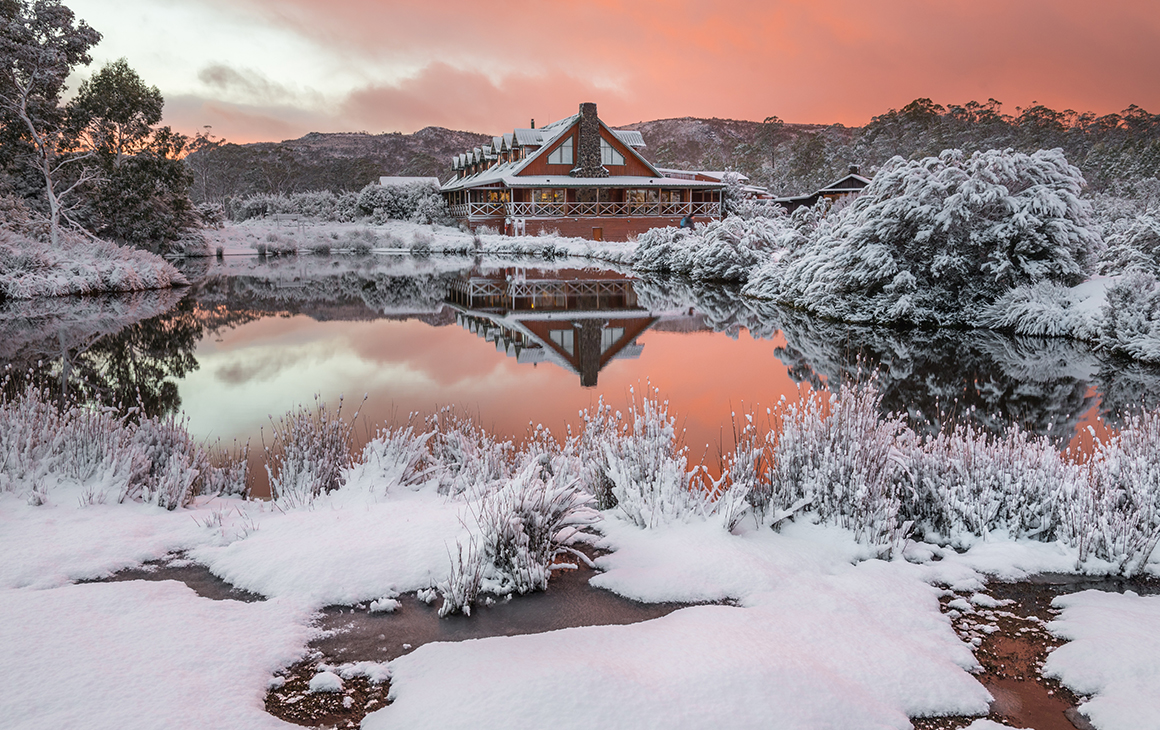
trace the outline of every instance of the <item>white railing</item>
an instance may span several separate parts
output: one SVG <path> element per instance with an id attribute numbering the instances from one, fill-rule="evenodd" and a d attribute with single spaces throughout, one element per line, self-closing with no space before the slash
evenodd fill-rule
<path id="1" fill-rule="evenodd" d="M 716 202 L 572 202 L 551 203 L 521 202 L 509 203 L 472 202 L 449 205 L 451 215 L 456 218 L 494 218 L 498 217 L 537 218 L 624 216 L 643 217 L 677 217 L 691 213 L 695 216 L 720 217 L 720 204 Z"/>

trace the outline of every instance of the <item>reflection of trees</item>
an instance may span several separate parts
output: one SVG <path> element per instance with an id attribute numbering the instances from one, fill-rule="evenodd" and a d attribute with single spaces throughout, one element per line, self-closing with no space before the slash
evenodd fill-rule
<path id="1" fill-rule="evenodd" d="M 644 280 L 637 285 L 639 301 L 650 309 L 676 311 L 692 307 L 701 312 L 710 328 L 736 336 L 742 327 L 759 338 L 771 338 L 780 330 L 788 343 L 777 352 L 794 380 L 819 388 L 863 377 L 876 370 L 885 409 L 907 414 L 915 427 L 929 432 L 941 428 L 949 419 L 966 420 L 993 431 L 1003 431 L 1013 423 L 1062 445 L 1070 439 L 1079 420 L 1100 397 L 1103 418 L 1116 426 L 1132 407 L 1160 405 L 1160 368 L 1106 361 L 1081 343 L 1057 338 L 1013 338 L 987 331 L 908 331 L 833 323 L 796 311 L 745 298 L 727 288 L 707 289 L 676 280 Z"/>
<path id="2" fill-rule="evenodd" d="M 171 290 L 110 297 L 84 298 L 73 297 L 24 303 L 20 315 L 10 312 L 0 319 L 1 336 L 9 345 L 2 354 L 11 368 L 10 389 L 32 384 L 59 398 L 126 409 L 137 406 L 150 416 L 176 413 L 181 403 L 174 378 L 180 378 L 198 367 L 193 353 L 205 327 L 191 299 L 178 300 L 182 293 Z"/>
<path id="3" fill-rule="evenodd" d="M 1160 367 L 1115 357 L 1101 362 L 1099 372 L 1094 376 L 1101 400 L 1101 419 L 1118 428 L 1123 426 L 1126 417 L 1144 408 L 1156 408 L 1160 403 Z"/>

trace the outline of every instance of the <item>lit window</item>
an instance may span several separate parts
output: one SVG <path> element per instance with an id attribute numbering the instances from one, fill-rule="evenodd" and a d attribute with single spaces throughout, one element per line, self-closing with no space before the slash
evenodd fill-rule
<path id="1" fill-rule="evenodd" d="M 549 154 L 548 159 L 548 164 L 573 164 L 573 139 L 570 135 L 564 142 Z"/>
<path id="2" fill-rule="evenodd" d="M 624 165 L 625 161 L 624 156 L 618 151 L 605 139 L 601 137 L 601 165 Z"/>

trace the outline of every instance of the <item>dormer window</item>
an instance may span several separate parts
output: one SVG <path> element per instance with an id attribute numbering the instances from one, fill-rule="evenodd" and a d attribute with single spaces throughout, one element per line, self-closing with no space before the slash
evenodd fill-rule
<path id="1" fill-rule="evenodd" d="M 570 135 L 565 141 L 548 155 L 548 164 L 564 164 L 569 165 L 573 164 L 573 139 Z"/>
<path id="2" fill-rule="evenodd" d="M 600 141 L 601 147 L 601 164 L 606 166 L 609 165 L 625 165 L 625 158 L 621 153 L 611 146 L 609 142 L 602 137 Z"/>

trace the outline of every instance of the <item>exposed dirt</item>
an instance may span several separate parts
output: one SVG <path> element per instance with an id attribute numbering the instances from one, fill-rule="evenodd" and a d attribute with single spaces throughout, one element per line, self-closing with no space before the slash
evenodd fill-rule
<path id="1" fill-rule="evenodd" d="M 387 705 L 388 681 L 377 685 L 365 677 L 357 676 L 344 680 L 341 692 L 310 692 L 308 684 L 318 669 L 317 661 L 307 661 L 288 667 L 275 678 L 275 685 L 268 691 L 265 701 L 266 711 L 283 720 L 296 724 L 311 727 L 344 728 L 358 728 L 366 714 Z"/>
<path id="2" fill-rule="evenodd" d="M 988 718 L 1014 727 L 1035 730 L 1090 730 L 1093 726 L 1077 707 L 1085 699 L 1075 695 L 1056 680 L 1042 676 L 1043 665 L 1051 651 L 1063 643 L 1049 632 L 1045 626 L 1060 612 L 1050 604 L 1056 596 L 1091 589 L 1120 592 L 1130 589 L 1142 594 L 1160 593 L 1160 582 L 1153 579 L 1094 578 L 1064 575 L 1040 575 L 1019 583 L 991 582 L 985 592 L 1001 605 L 989 606 L 980 601 L 968 606 L 970 594 L 948 595 L 941 599 L 943 612 L 950 615 L 956 631 L 963 640 L 975 646 L 974 653 L 982 668 L 978 678 L 994 697 Z M 913 719 L 916 730 L 959 730 L 976 720 L 970 716 Z"/>

